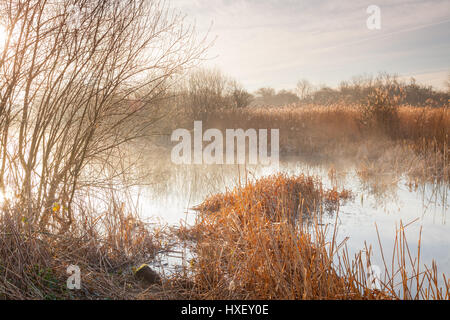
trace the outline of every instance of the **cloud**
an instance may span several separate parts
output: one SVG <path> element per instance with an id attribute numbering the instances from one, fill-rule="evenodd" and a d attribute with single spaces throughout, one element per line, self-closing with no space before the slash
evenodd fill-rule
<path id="1" fill-rule="evenodd" d="M 450 68 L 442 70 L 434 71 L 411 72 L 406 74 L 400 75 L 400 78 L 406 80 L 414 77 L 417 81 L 426 85 L 430 85 L 437 88 L 443 89 L 447 88 L 445 80 L 446 81 L 450 73 Z"/>
<path id="2" fill-rule="evenodd" d="M 211 37 L 217 36 L 216 44 L 210 52 L 210 57 L 217 57 L 208 63 L 216 65 L 231 75 L 243 81 L 245 85 L 252 87 L 267 85 L 278 87 L 283 83 L 291 81 L 294 86 L 298 77 L 309 77 L 316 81 L 331 82 L 349 77 L 349 71 L 358 73 L 384 71 L 403 73 L 413 72 L 418 69 L 448 68 L 448 62 L 442 61 L 442 57 L 437 52 L 438 57 L 426 53 L 438 48 L 448 56 L 450 52 L 450 45 L 441 45 L 448 42 L 450 21 L 450 5 L 448 1 L 432 1 L 402 0 L 394 2 L 385 0 L 376 3 L 381 9 L 381 19 L 382 29 L 378 31 L 368 30 L 366 26 L 367 15 L 366 10 L 370 3 L 366 1 L 351 1 L 341 2 L 328 0 L 322 1 L 279 0 L 177 0 L 172 3 L 197 21 L 200 31 L 206 32 L 212 21 Z M 424 61 L 426 55 L 430 61 Z"/>

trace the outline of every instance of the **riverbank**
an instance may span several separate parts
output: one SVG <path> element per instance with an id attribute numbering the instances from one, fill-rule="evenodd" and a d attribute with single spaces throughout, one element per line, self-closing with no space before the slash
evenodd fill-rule
<path id="1" fill-rule="evenodd" d="M 392 260 L 392 267 L 388 262 L 383 271 L 388 275 L 374 284 L 370 276 L 370 257 L 363 250 L 352 259 L 346 250 L 346 242 L 339 242 L 328 225 L 321 224 L 321 217 L 325 214 L 338 219 L 340 205 L 353 199 L 351 190 L 324 187 L 316 176 L 288 176 L 280 174 L 244 184 L 228 192 L 210 197 L 197 207 L 198 217 L 195 226 L 152 230 L 138 219 L 117 211 L 113 222 L 105 216 L 77 221 L 73 234 L 60 235 L 37 231 L 24 221 L 13 218 L 12 212 L 5 212 L 1 219 L 0 253 L 1 257 L 0 282 L 1 298 L 6 299 L 449 299 L 450 283 L 445 287 L 438 287 L 439 274 L 434 265 L 427 269 L 419 265 L 419 257 L 411 257 L 405 234 L 405 225 L 400 228 L 395 241 L 400 246 Z M 134 272 L 139 265 L 152 261 L 158 254 L 178 243 L 187 242 L 191 244 L 192 255 L 179 272 L 163 275 L 161 283 L 148 284 L 135 276 Z M 81 276 L 81 290 L 71 290 L 67 285 L 69 265 L 78 265 Z M 388 281 L 400 275 L 401 282 Z"/>

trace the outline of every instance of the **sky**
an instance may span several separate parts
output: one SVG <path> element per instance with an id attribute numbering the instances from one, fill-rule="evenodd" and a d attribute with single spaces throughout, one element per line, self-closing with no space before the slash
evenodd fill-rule
<path id="1" fill-rule="evenodd" d="M 306 0 L 171 0 L 172 6 L 186 14 L 188 22 L 195 23 L 200 36 L 208 33 L 208 39 L 214 40 L 214 45 L 208 52 L 207 66 L 218 67 L 226 74 L 240 81 L 248 90 L 253 91 L 261 87 L 272 87 L 276 89 L 293 89 L 300 79 L 307 79 L 315 85 L 337 86 L 342 80 L 348 80 L 357 75 L 385 72 L 396 74 L 405 79 L 413 77 L 419 82 L 442 89 L 450 71 L 450 0 L 427 1 L 423 0 L 372 0 L 368 1 Z M 366 11 L 371 4 L 380 7 L 380 29 L 369 29 L 366 22 L 372 14 Z"/>

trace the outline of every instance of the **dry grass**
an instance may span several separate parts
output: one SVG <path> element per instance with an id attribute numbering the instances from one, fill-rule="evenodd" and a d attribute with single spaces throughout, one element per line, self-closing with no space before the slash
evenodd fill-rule
<path id="1" fill-rule="evenodd" d="M 382 290 L 371 290 L 366 275 L 370 261 L 361 253 L 350 259 L 343 245 L 336 242 L 334 230 L 332 240 L 326 237 L 327 227 L 320 224 L 320 208 L 327 199 L 330 191 L 324 191 L 318 181 L 310 177 L 301 176 L 290 178 L 278 175 L 252 183 L 228 193 L 207 199 L 198 209 L 200 213 L 198 222 L 190 232 L 197 240 L 195 251 L 195 258 L 192 264 L 194 275 L 184 298 L 209 299 L 398 299 L 402 298 L 433 299 L 449 299 L 450 282 L 445 288 L 438 288 L 437 281 L 438 276 L 435 267 L 419 272 L 418 263 L 411 258 L 404 236 L 404 228 L 400 228 L 396 242 L 398 249 L 394 255 L 399 263 L 395 266 L 385 266 L 388 273 L 387 281 L 382 283 Z M 396 274 L 401 276 L 400 286 L 388 275 Z M 299 223 L 292 223 L 292 214 L 299 214 Z M 313 218 L 307 223 L 302 223 L 304 214 Z M 406 267 L 411 260 L 412 272 L 408 274 Z M 339 202 L 339 197 L 333 197 L 333 202 Z M 348 196 L 345 191 L 342 196 Z"/>
<path id="2" fill-rule="evenodd" d="M 401 169 L 405 172 L 411 172 L 414 178 L 419 177 L 430 180 L 443 179 L 450 182 L 449 138 L 450 116 L 448 107 L 439 108 L 404 106 L 396 107 L 396 117 L 395 126 L 388 131 L 383 130 L 383 126 L 374 126 L 364 122 L 364 108 L 357 105 L 346 105 L 318 106 L 305 106 L 265 107 L 229 110 L 212 115 L 204 128 L 211 127 L 222 129 L 229 128 L 257 129 L 280 128 L 280 151 L 282 155 L 293 155 L 302 157 L 306 161 L 315 163 L 319 161 L 333 163 L 350 161 L 359 165 L 362 161 L 377 162 L 384 162 L 387 154 L 393 162 L 391 166 L 398 162 L 403 162 Z M 388 153 L 393 153 L 396 158 L 392 158 Z M 414 167 L 407 166 L 412 163 Z M 400 147 L 402 153 L 398 153 Z"/>
<path id="3" fill-rule="evenodd" d="M 193 276 L 183 273 L 166 280 L 162 288 L 146 288 L 136 281 L 130 267 L 149 261 L 159 248 L 158 237 L 124 206 L 112 199 L 108 209 L 98 214 L 92 208 L 82 207 L 67 231 L 60 235 L 56 229 L 45 232 L 23 219 L 21 208 L 3 206 L 0 217 L 0 299 L 138 299 L 161 298 L 233 299 L 449 299 L 449 282 L 445 279 L 446 287 L 440 289 L 437 283 L 438 275 L 435 264 L 429 269 L 419 268 L 419 260 L 411 258 L 402 226 L 395 240 L 397 250 L 392 259 L 398 264 L 385 266 L 388 275 L 381 292 L 369 289 L 366 278 L 368 262 L 362 253 L 351 259 L 339 243 L 326 237 L 328 229 L 320 223 L 320 216 L 325 212 L 337 212 L 340 201 L 351 198 L 351 191 L 335 189 L 324 190 L 318 178 L 303 176 L 289 178 L 279 174 L 207 199 L 199 208 L 199 220 L 194 229 L 185 232 L 190 240 L 196 240 L 196 258 L 192 263 Z M 228 128 L 280 128 L 280 144 L 282 152 L 322 158 L 337 159 L 354 157 L 357 161 L 360 177 L 367 177 L 385 167 L 387 171 L 405 172 L 418 179 L 442 179 L 449 182 L 448 135 L 450 120 L 447 108 L 419 108 L 404 106 L 398 108 L 399 127 L 388 134 L 361 124 L 361 113 L 358 106 L 336 106 L 327 107 L 309 107 L 257 108 L 225 111 L 211 117 L 205 127 Z M 66 287 L 68 265 L 79 265 L 82 271 L 82 291 L 70 291 Z M 400 278 L 400 284 L 392 279 L 395 275 Z"/>
<path id="4" fill-rule="evenodd" d="M 362 124 L 361 106 L 355 105 L 344 105 L 322 106 L 310 105 L 312 106 L 295 106 L 237 109 L 224 111 L 209 118 L 215 119 L 208 122 L 208 127 L 225 128 L 280 128 L 280 145 L 288 152 L 290 145 L 305 153 L 310 151 L 321 150 L 332 145 L 332 142 L 359 142 L 374 134 L 377 138 L 387 136 L 387 132 L 371 131 Z M 388 138 L 410 141 L 420 149 L 429 145 L 441 148 L 448 145 L 448 128 L 450 128 L 450 114 L 447 107 L 439 108 L 404 106 L 396 108 L 399 120 L 397 130 L 393 130 L 394 136 Z"/>
<path id="5" fill-rule="evenodd" d="M 294 223 L 299 219 L 307 219 L 325 210 L 329 212 L 336 208 L 340 200 L 346 200 L 351 198 L 351 192 L 347 190 L 338 191 L 336 188 L 324 190 L 319 178 L 302 175 L 292 178 L 288 178 L 283 173 L 278 175 L 260 179 L 256 184 L 250 184 L 245 188 L 239 191 L 239 195 L 243 197 L 245 201 L 240 197 L 236 197 L 237 190 L 223 194 L 216 195 L 209 198 L 199 206 L 194 209 L 200 212 L 216 212 L 239 206 L 244 211 L 249 210 L 256 206 L 258 210 L 271 220 L 277 222 L 283 217 Z"/>
<path id="6" fill-rule="evenodd" d="M 20 210 L 12 208 L 3 208 L 0 218 L 0 299 L 135 299 L 144 289 L 134 277 L 131 268 L 151 259 L 159 248 L 156 238 L 133 214 L 127 214 L 123 206 L 117 206 L 110 211 L 97 215 L 92 214 L 86 215 L 80 214 L 71 226 L 70 231 L 63 234 L 55 232 L 40 232 L 36 225 L 31 225 L 21 217 Z M 69 275 L 66 271 L 69 265 L 78 265 L 81 271 L 81 290 L 68 290 L 66 284 Z"/>

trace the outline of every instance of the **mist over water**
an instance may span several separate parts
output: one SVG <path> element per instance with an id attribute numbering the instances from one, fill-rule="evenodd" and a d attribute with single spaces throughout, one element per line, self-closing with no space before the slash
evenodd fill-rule
<path id="1" fill-rule="evenodd" d="M 307 163 L 303 157 L 282 157 L 278 168 L 266 166 L 218 165 L 174 165 L 167 161 L 161 161 L 157 182 L 138 190 L 141 211 L 146 219 L 158 224 L 178 225 L 183 224 L 193 225 L 195 221 L 196 214 L 192 208 L 201 203 L 209 196 L 230 190 L 249 181 L 280 172 L 290 175 L 298 175 L 302 174 L 320 177 L 325 188 L 337 187 L 339 191 L 344 187 L 352 192 L 354 197 L 341 204 L 336 217 L 336 213 L 323 213 L 322 221 L 327 228 L 330 241 L 336 225 L 338 244 L 345 240 L 350 258 L 363 249 L 372 247 L 372 264 L 384 269 L 378 237 L 381 243 L 386 264 L 390 265 L 395 242 L 396 230 L 400 228 L 401 222 L 406 228 L 406 235 L 412 259 L 417 256 L 417 246 L 421 235 L 420 265 L 430 267 L 435 259 L 440 274 L 450 272 L 450 228 L 447 215 L 449 206 L 448 200 L 450 188 L 448 184 L 427 182 L 411 185 L 406 176 L 382 171 L 377 175 L 368 178 L 359 173 L 358 168 L 353 164 L 347 163 L 337 167 L 330 164 Z"/>

